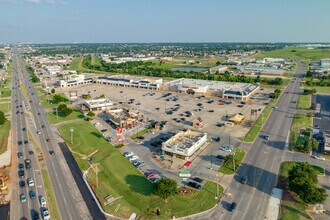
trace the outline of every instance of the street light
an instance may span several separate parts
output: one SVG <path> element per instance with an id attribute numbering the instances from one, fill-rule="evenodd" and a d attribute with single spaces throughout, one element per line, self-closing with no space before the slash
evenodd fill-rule
<path id="1" fill-rule="evenodd" d="M 71 143 L 73 146 L 73 136 L 74 128 L 72 127 L 70 128 L 71 138 Z"/>

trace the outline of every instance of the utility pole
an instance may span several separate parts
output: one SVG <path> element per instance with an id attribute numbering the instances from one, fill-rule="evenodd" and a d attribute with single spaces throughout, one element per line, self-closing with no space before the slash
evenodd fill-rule
<path id="1" fill-rule="evenodd" d="M 213 146 L 211 149 L 211 169 L 210 167 L 211 171 L 213 168 Z"/>
<path id="2" fill-rule="evenodd" d="M 73 136 L 74 128 L 72 127 L 70 128 L 71 138 L 71 143 L 73 146 Z"/>
<path id="3" fill-rule="evenodd" d="M 234 173 L 236 169 L 235 164 L 235 148 L 233 148 L 233 154 L 232 152 L 233 158 L 233 163 Z"/>
<path id="4" fill-rule="evenodd" d="M 218 174 L 216 174 L 216 184 L 217 188 L 216 195 L 215 199 L 217 199 L 219 194 L 219 189 L 218 185 L 219 187 L 218 180 Z"/>

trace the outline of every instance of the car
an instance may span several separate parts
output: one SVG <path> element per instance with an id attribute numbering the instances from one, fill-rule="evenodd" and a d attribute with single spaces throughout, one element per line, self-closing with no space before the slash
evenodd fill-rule
<path id="1" fill-rule="evenodd" d="M 25 187 L 25 181 L 24 180 L 20 180 L 19 182 L 19 186 L 22 188 Z"/>
<path id="2" fill-rule="evenodd" d="M 18 141 L 18 145 L 22 145 L 23 142 L 22 141 Z"/>
<path id="3" fill-rule="evenodd" d="M 48 138 L 45 140 L 48 142 L 50 142 L 50 139 Z"/>
<path id="4" fill-rule="evenodd" d="M 132 156 L 135 154 L 132 152 L 124 152 L 123 155 L 127 158 Z"/>
<path id="5" fill-rule="evenodd" d="M 222 146 L 220 149 L 227 152 L 232 152 L 233 148 L 232 146 Z"/>
<path id="6" fill-rule="evenodd" d="M 18 158 L 23 158 L 23 153 L 22 152 L 18 152 L 17 154 Z"/>
<path id="7" fill-rule="evenodd" d="M 138 159 L 140 158 L 136 155 L 132 155 L 134 156 L 128 157 L 129 161 L 133 161 Z"/>
<path id="8" fill-rule="evenodd" d="M 194 180 L 194 181 L 198 183 L 202 183 L 200 184 L 204 183 L 204 180 L 198 177 L 196 177 L 192 179 Z"/>
<path id="9" fill-rule="evenodd" d="M 137 167 L 138 168 L 145 166 L 145 162 L 141 162 L 135 166 Z"/>
<path id="10" fill-rule="evenodd" d="M 34 152 L 31 150 L 28 151 L 30 155 L 34 155 Z"/>
<path id="11" fill-rule="evenodd" d="M 133 162 L 132 160 L 132 166 L 133 164 L 136 168 L 137 166 L 140 162 L 141 161 L 134 160 Z"/>
<path id="12" fill-rule="evenodd" d="M 18 166 L 19 170 L 24 169 L 24 165 L 22 163 L 18 163 Z"/>
<path id="13" fill-rule="evenodd" d="M 92 125 L 95 126 L 95 127 L 100 125 L 100 122 L 97 122 Z"/>
<path id="14" fill-rule="evenodd" d="M 144 173 L 144 176 L 148 179 L 152 178 L 154 175 L 154 174 L 155 173 L 151 172 L 148 171 Z"/>
<path id="15" fill-rule="evenodd" d="M 216 155 L 216 158 L 219 159 L 223 159 L 226 158 L 222 155 Z"/>
<path id="16" fill-rule="evenodd" d="M 45 128 L 45 125 L 40 126 L 43 128 Z"/>
<path id="17" fill-rule="evenodd" d="M 26 128 L 22 128 L 22 131 L 26 131 Z"/>
<path id="18" fill-rule="evenodd" d="M 35 185 L 33 179 L 32 178 L 28 178 L 27 180 L 27 184 L 29 187 L 33 187 Z"/>
<path id="19" fill-rule="evenodd" d="M 316 159 L 321 160 L 325 160 L 325 158 L 319 155 L 314 155 L 313 158 Z"/>
<path id="20" fill-rule="evenodd" d="M 219 142 L 220 142 L 220 137 L 219 136 L 217 137 L 211 138 L 214 140 L 212 141 Z"/>
<path id="21" fill-rule="evenodd" d="M 38 130 L 37 133 L 39 135 L 42 133 L 41 130 Z"/>
<path id="22" fill-rule="evenodd" d="M 21 115 L 22 114 L 25 112 L 21 111 Z"/>
<path id="23" fill-rule="evenodd" d="M 107 131 L 107 129 L 101 129 L 101 130 L 99 131 L 103 133 Z"/>
<path id="24" fill-rule="evenodd" d="M 236 206 L 237 206 L 236 202 L 232 202 L 229 208 L 229 211 L 234 212 L 236 210 Z"/>
<path id="25" fill-rule="evenodd" d="M 149 181 L 153 184 L 157 183 L 160 179 L 158 178 L 150 178 Z"/>
<path id="26" fill-rule="evenodd" d="M 29 195 L 31 199 L 35 199 L 36 197 L 36 193 L 34 191 L 30 190 L 29 193 Z"/>
<path id="27" fill-rule="evenodd" d="M 39 220 L 40 219 L 39 214 L 36 210 L 32 215 L 32 220 Z"/>
<path id="28" fill-rule="evenodd" d="M 24 193 L 23 193 L 21 194 L 20 195 L 20 200 L 22 203 L 26 202 L 26 197 Z"/>
<path id="29" fill-rule="evenodd" d="M 195 182 L 190 181 L 187 183 L 188 184 L 186 185 L 190 187 L 198 190 L 201 189 L 201 185 Z"/>
<path id="30" fill-rule="evenodd" d="M 24 144 L 28 144 L 28 140 L 24 140 Z"/>
<path id="31" fill-rule="evenodd" d="M 215 111 L 213 110 L 208 110 L 208 112 L 213 113 Z"/>
<path id="32" fill-rule="evenodd" d="M 24 178 L 25 174 L 24 170 L 20 170 L 18 171 L 18 175 L 20 178 Z"/>
<path id="33" fill-rule="evenodd" d="M 245 176 L 241 179 L 241 183 L 243 184 L 247 184 L 248 180 L 248 178 L 249 177 Z"/>
<path id="34" fill-rule="evenodd" d="M 273 106 L 273 109 L 278 109 L 278 107 L 277 106 Z"/>
<path id="35" fill-rule="evenodd" d="M 53 150 L 49 150 L 50 155 L 54 155 L 55 153 L 55 151 Z"/>
<path id="36" fill-rule="evenodd" d="M 144 136 L 138 136 L 137 138 L 141 140 L 144 140 Z"/>
<path id="37" fill-rule="evenodd" d="M 109 137 L 111 136 L 107 137 L 106 139 L 108 142 L 112 141 L 113 137 Z"/>
<path id="38" fill-rule="evenodd" d="M 269 135 L 265 135 L 264 138 L 265 140 L 269 140 L 270 138 L 270 136 Z"/>
<path id="39" fill-rule="evenodd" d="M 50 215 L 48 209 L 47 208 L 42 211 L 42 216 L 44 220 L 49 220 L 50 219 Z"/>
<path id="40" fill-rule="evenodd" d="M 46 201 L 44 196 L 40 196 L 40 197 L 39 201 L 41 206 L 44 207 L 47 205 Z"/>
<path id="41" fill-rule="evenodd" d="M 39 113 L 36 114 L 39 115 L 40 115 L 40 111 Z"/>
<path id="42" fill-rule="evenodd" d="M 222 127 L 226 124 L 219 122 L 215 124 L 217 125 L 215 126 L 220 127 Z"/>
<path id="43" fill-rule="evenodd" d="M 141 105 L 141 103 L 136 103 L 136 105 Z"/>

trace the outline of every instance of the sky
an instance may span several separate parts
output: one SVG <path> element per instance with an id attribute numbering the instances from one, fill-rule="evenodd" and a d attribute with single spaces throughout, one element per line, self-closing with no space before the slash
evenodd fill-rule
<path id="1" fill-rule="evenodd" d="M 127 43 L 170 42 L 330 42 L 330 36 L 330 1 L 326 0 L 0 0 L 0 42 L 7 43 L 27 42 L 36 43 L 70 43 L 74 42 L 87 43 Z"/>

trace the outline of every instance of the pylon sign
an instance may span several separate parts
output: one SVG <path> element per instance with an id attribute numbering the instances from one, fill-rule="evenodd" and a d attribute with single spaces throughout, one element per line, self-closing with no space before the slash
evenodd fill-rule
<path id="1" fill-rule="evenodd" d="M 123 139 L 122 141 L 122 137 L 123 129 L 120 127 L 119 126 L 116 130 L 117 134 L 117 139 L 118 143 L 122 143 Z"/>

